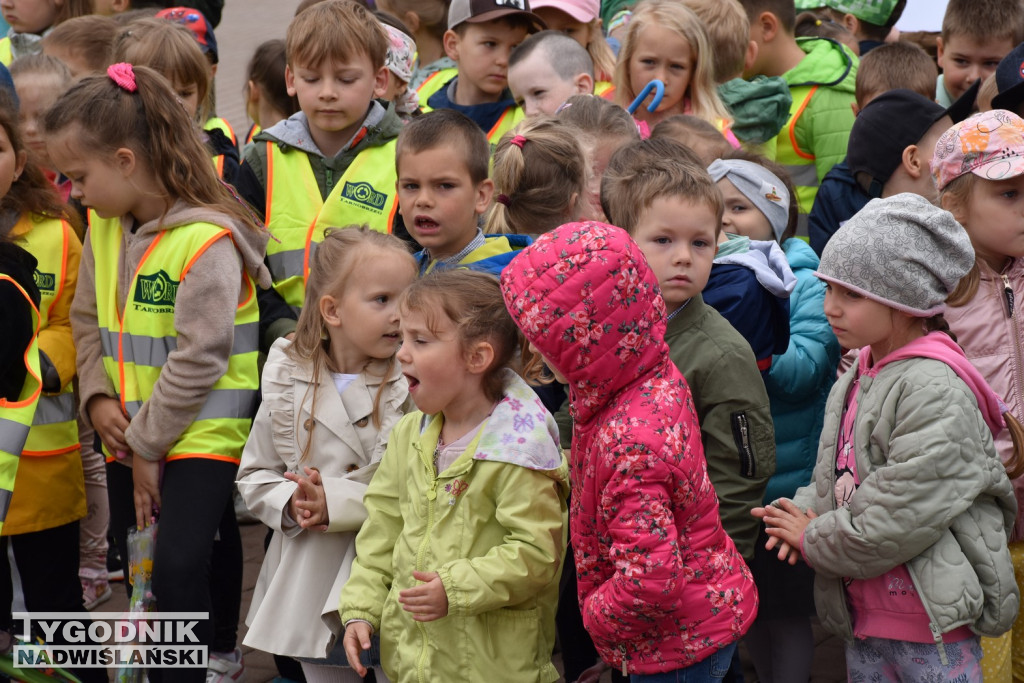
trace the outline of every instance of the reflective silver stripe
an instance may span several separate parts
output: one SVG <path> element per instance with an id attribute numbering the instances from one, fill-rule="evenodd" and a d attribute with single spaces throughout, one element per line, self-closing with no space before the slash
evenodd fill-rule
<path id="1" fill-rule="evenodd" d="M 293 276 L 301 277 L 304 275 L 303 270 L 305 255 L 305 248 L 293 250 L 283 251 L 267 255 L 267 264 L 274 282 L 278 282 Z"/>
<path id="2" fill-rule="evenodd" d="M 124 362 L 143 366 L 158 367 L 165 365 L 169 354 L 176 350 L 176 337 L 153 337 L 124 333 L 123 338 Z M 258 351 L 258 322 L 235 325 L 235 330 L 231 353 L 235 355 Z M 110 348 L 110 357 L 117 359 L 117 334 L 101 329 L 101 337 L 108 341 L 104 341 L 104 353 L 107 353 L 107 343 Z"/>
<path id="3" fill-rule="evenodd" d="M 101 327 L 99 329 L 101 340 L 102 353 L 105 356 L 116 359 L 117 355 L 117 332 Z"/>
<path id="4" fill-rule="evenodd" d="M 784 165 L 783 167 L 789 175 L 791 180 L 796 187 L 815 187 L 819 186 L 819 181 L 817 175 L 817 168 L 812 162 L 811 164 L 789 165 Z"/>
<path id="5" fill-rule="evenodd" d="M 5 489 L 0 489 L 0 522 L 5 521 L 12 497 L 12 491 Z"/>
<path id="6" fill-rule="evenodd" d="M 36 411 L 33 420 L 33 426 L 55 424 L 71 421 L 75 419 L 75 398 L 73 393 L 63 393 L 55 395 L 40 395 Z"/>
<path id="7" fill-rule="evenodd" d="M 0 418 L 0 451 L 15 455 L 20 456 L 22 452 L 29 433 L 29 426 L 11 420 Z"/>
<path id="8" fill-rule="evenodd" d="M 232 389 L 212 390 L 195 419 L 199 420 L 210 419 L 229 419 L 236 418 L 243 419 L 252 417 L 257 395 L 257 390 Z M 130 417 L 135 417 L 143 405 L 141 401 L 125 402 L 126 409 Z"/>

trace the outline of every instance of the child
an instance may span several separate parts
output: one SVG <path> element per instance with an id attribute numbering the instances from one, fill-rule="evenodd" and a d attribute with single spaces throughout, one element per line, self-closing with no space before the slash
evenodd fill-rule
<path id="1" fill-rule="evenodd" d="M 398 175 L 398 198 L 401 216 L 410 235 L 422 249 L 416 256 L 421 275 L 436 269 L 468 268 L 498 275 L 511 260 L 517 251 L 530 243 L 530 238 L 524 235 L 485 235 L 478 225 L 479 219 L 490 204 L 495 185 L 488 177 L 489 147 L 483 134 L 470 118 L 454 110 L 439 110 L 416 118 L 404 127 L 398 138 L 395 161 Z"/>
<path id="2" fill-rule="evenodd" d="M 546 24 L 548 29 L 566 34 L 585 48 L 592 60 L 595 80 L 594 94 L 605 96 L 612 88 L 611 80 L 615 69 L 616 57 L 604 36 L 599 15 L 600 4 L 599 0 L 537 0 L 531 4 L 533 12 Z"/>
<path id="3" fill-rule="evenodd" d="M 456 76 L 444 79 L 441 71 L 422 84 L 418 90 L 420 104 L 424 111 L 439 109 L 454 109 L 472 118 L 486 134 L 489 142 L 494 144 L 523 118 L 523 111 L 516 105 L 506 84 L 510 51 L 531 33 L 545 29 L 543 22 L 529 10 L 528 0 L 518 0 L 510 4 L 502 0 L 452 0 L 448 15 L 448 30 L 444 35 L 444 51 L 458 65 Z"/>
<path id="4" fill-rule="evenodd" d="M 585 204 L 587 169 L 584 153 L 572 126 L 551 116 L 527 120 L 501 138 L 494 155 L 493 179 L 497 196 L 487 222 L 487 233 L 542 234 L 576 218 Z"/>
<path id="5" fill-rule="evenodd" d="M 241 585 L 241 541 L 230 500 L 237 464 L 248 433 L 258 386 L 255 282 L 268 287 L 271 281 L 262 261 L 267 237 L 253 222 L 251 215 L 219 182 L 195 126 L 165 79 L 152 69 L 122 64 L 111 66 L 107 76 L 87 77 L 68 89 L 46 115 L 44 129 L 51 160 L 73 183 L 72 194 L 93 211 L 80 269 L 80 284 L 71 309 L 83 417 L 94 427 L 106 453 L 111 527 L 121 557 L 128 557 L 125 534 L 130 524 L 144 529 L 159 515 L 160 535 L 153 562 L 153 591 L 165 611 L 211 612 L 211 592 L 219 615 L 237 616 Z M 239 674 L 242 668 L 232 623 L 216 623 L 204 618 L 195 627 L 196 638 L 210 649 L 210 667 L 216 671 Z M 204 681 L 203 669 L 165 670 L 163 678 Z M 215 535 L 220 547 L 210 568 Z"/>
<path id="6" fill-rule="evenodd" d="M 338 601 L 355 553 L 355 535 L 366 516 L 362 498 L 387 443 L 389 432 L 405 411 L 409 389 L 394 356 L 399 344 L 398 301 L 402 292 L 416 277 L 416 266 L 406 246 L 399 239 L 363 228 L 329 229 L 312 259 L 305 301 L 294 340 L 278 340 L 271 350 L 262 377 L 263 400 L 240 463 L 237 484 L 249 509 L 274 531 L 250 607 L 245 645 L 276 654 L 300 657 L 308 680 L 354 680 L 353 674 L 324 661 L 342 628 L 337 619 Z"/>
<path id="7" fill-rule="evenodd" d="M 574 39 L 563 33 L 547 30 L 530 36 L 513 51 L 509 60 L 508 75 L 509 86 L 518 106 L 522 108 L 526 116 L 553 115 L 571 96 L 579 94 L 590 94 L 594 92 L 594 67 L 591 57 Z"/>
<path id="8" fill-rule="evenodd" d="M 680 114 L 665 119 L 655 126 L 651 133 L 651 138 L 666 137 L 686 146 L 692 150 L 706 166 L 728 154 L 733 149 L 718 130 L 710 123 L 692 115 Z"/>
<path id="9" fill-rule="evenodd" d="M 411 78 L 416 52 L 416 45 L 408 30 L 399 20 L 386 13 L 376 11 L 375 15 L 388 35 L 389 43 L 385 62 L 389 72 L 389 81 L 383 99 L 388 102 L 393 102 L 398 113 L 407 117 L 418 112 L 418 95 L 415 90 L 410 90 L 408 84 Z"/>
<path id="10" fill-rule="evenodd" d="M 855 111 L 859 113 L 875 98 L 895 89 L 911 90 L 927 100 L 935 100 L 935 81 L 937 70 L 933 60 L 919 47 L 909 43 L 897 42 L 876 47 L 861 61 L 855 81 Z M 808 218 L 808 232 L 811 246 L 819 256 L 830 236 L 847 220 L 863 207 L 871 198 L 857 182 L 850 171 L 849 158 L 845 158 L 831 169 L 822 180 L 811 212 Z M 902 132 L 900 150 L 920 140 L 928 126 L 922 128 L 916 123 L 901 130 L 901 121 L 878 118 L 874 121 L 881 131 L 886 131 L 891 123 L 896 132 Z M 884 156 L 887 151 L 895 152 L 893 145 L 884 149 L 869 147 L 859 150 L 860 157 Z M 910 119 L 920 123 L 920 112 L 913 112 Z M 964 118 L 968 113 L 953 113 Z M 848 141 L 847 156 L 852 148 Z"/>
<path id="11" fill-rule="evenodd" d="M 378 0 L 376 4 L 379 10 L 386 12 L 398 18 L 411 28 L 417 51 L 412 78 L 409 82 L 409 89 L 416 91 L 427 79 L 440 72 L 446 72 L 439 77 L 446 82 L 456 75 L 457 64 L 445 54 L 443 39 L 447 26 L 447 17 L 450 0 Z"/>
<path id="12" fill-rule="evenodd" d="M 857 40 L 859 49 L 856 53 L 862 57 L 866 55 L 872 50 L 884 44 L 891 31 L 901 17 L 908 0 L 884 0 L 866 3 L 858 0 L 827 0 L 826 4 L 835 20 L 849 30 Z"/>
<path id="13" fill-rule="evenodd" d="M 646 102 L 637 109 L 633 116 L 649 129 L 663 119 L 676 114 L 693 114 L 710 122 L 730 138 L 728 113 L 717 94 L 713 77 L 714 60 L 703 24 L 693 11 L 672 0 L 649 0 L 637 7 L 629 23 L 615 72 L 615 100 L 620 106 L 627 107 L 651 80 L 660 79 L 665 85 L 664 97 L 655 112 L 648 111 Z M 738 142 L 733 135 L 730 141 L 738 147 Z"/>
<path id="14" fill-rule="evenodd" d="M 295 96 L 288 93 L 285 77 L 286 62 L 285 41 L 278 39 L 272 39 L 260 44 L 256 49 L 247 66 L 247 81 L 243 91 L 247 115 L 253 122 L 245 141 L 247 146 L 252 142 L 254 137 L 263 128 L 269 128 L 299 111 L 299 105 Z"/>
<path id="15" fill-rule="evenodd" d="M 62 200 L 67 203 L 70 193 L 70 181 L 57 175 L 46 151 L 46 144 L 41 132 L 41 121 L 44 114 L 71 82 L 70 72 L 60 60 L 40 53 L 20 58 L 11 64 L 11 75 L 19 99 L 18 116 L 20 128 L 27 148 L 35 165 L 39 167 L 59 191 Z"/>
<path id="16" fill-rule="evenodd" d="M 603 660 L 637 680 L 654 673 L 675 672 L 678 679 L 708 680 L 727 668 L 738 641 L 757 612 L 757 596 L 750 573 L 719 520 L 715 491 L 708 477 L 688 384 L 671 360 L 664 339 L 666 307 L 657 287 L 663 275 L 654 273 L 636 243 L 621 229 L 597 223 L 572 223 L 541 236 L 501 277 L 507 307 L 530 343 L 569 384 L 574 425 L 572 455 L 573 494 L 571 523 L 582 618 Z M 691 228 L 702 220 L 709 239 L 694 238 L 693 247 L 711 252 L 717 221 L 712 209 L 701 200 L 688 205 Z M 674 284 L 671 290 L 682 295 L 687 286 Z M 686 201 L 676 196 L 675 214 Z"/>
<path id="17" fill-rule="evenodd" d="M 702 293 L 712 271 L 716 241 L 722 229 L 722 196 L 699 160 L 679 144 L 667 139 L 653 139 L 625 146 L 614 156 L 602 182 L 602 200 L 607 216 L 632 234 L 657 277 L 669 316 L 665 337 L 671 360 L 677 364 L 692 390 L 709 477 L 718 495 L 723 526 L 743 556 L 752 559 L 759 526 L 748 518 L 750 509 L 761 504 L 766 483 L 775 469 L 774 438 L 768 397 L 751 346 L 731 324 L 705 302 Z M 748 298 L 760 302 L 760 288 L 753 273 L 744 267 L 739 274 L 749 286 Z"/>
<path id="18" fill-rule="evenodd" d="M 960 282 L 950 299 L 946 317 L 969 359 L 1008 406 L 1014 417 L 1024 415 L 1020 371 L 1024 368 L 1020 340 L 1024 330 L 1017 307 L 1024 296 L 1024 245 L 1020 237 L 1020 194 L 1024 184 L 1024 122 L 1014 114 L 1000 110 L 974 115 L 946 131 L 939 140 L 931 165 L 941 194 L 941 207 L 950 210 L 969 235 L 977 257 L 969 274 Z M 1017 571 L 1024 567 L 1024 478 L 1013 479 L 1019 510 L 1010 535 L 1010 553 Z M 994 673 L 1003 659 L 1009 679 L 1009 647 L 1000 655 L 987 638 L 984 642 L 986 674 Z M 1013 626 L 1013 678 L 1022 678 L 1020 636 L 1024 626 L 1018 619 Z M 1010 461 L 1013 450 L 1009 434 L 1001 432 L 996 435 L 996 449 L 1005 463 Z"/>
<path id="19" fill-rule="evenodd" d="M 845 25 L 830 18 L 825 12 L 817 13 L 810 10 L 797 14 L 794 26 L 794 36 L 798 38 L 803 37 L 814 37 L 831 39 L 847 47 L 856 56 L 860 57 L 860 45 L 855 36 Z"/>
<path id="20" fill-rule="evenodd" d="M 937 40 L 938 65 L 944 71 L 937 79 L 937 102 L 948 108 L 977 81 L 982 81 L 995 71 L 1000 61 L 1018 44 L 1024 40 L 1024 4 L 999 0 L 949 0 L 943 19 L 941 36 Z"/>
<path id="21" fill-rule="evenodd" d="M 916 195 L 904 194 L 872 201 L 837 232 L 824 250 L 817 275 L 827 282 L 824 311 L 843 348 L 860 348 L 855 365 L 840 378 L 830 393 L 812 484 L 755 512 L 767 524 L 768 546 L 793 563 L 799 555 L 816 571 L 815 601 L 823 627 L 846 640 L 847 675 L 852 680 L 981 680 L 979 634 L 996 637 L 1011 628 L 1020 601 L 1006 540 L 1016 509 L 1012 486 L 994 448 L 993 436 L 1003 430 L 1002 403 L 949 335 L 942 314 L 948 294 L 971 268 L 975 254 L 964 231 L 951 215 Z"/>
<path id="22" fill-rule="evenodd" d="M 33 275 L 40 295 L 38 314 L 38 370 L 42 385 L 35 417 L 22 450 L 13 495 L 4 505 L 8 506 L 0 550 L 5 556 L 11 548 L 21 579 L 21 588 L 28 611 L 79 612 L 83 606 L 83 588 L 79 578 L 79 522 L 86 514 L 86 496 L 73 389 L 76 355 L 69 313 L 75 293 L 82 248 L 75 230 L 79 219 L 61 200 L 52 184 L 31 159 L 16 124 L 16 111 L 5 94 L 0 97 L 0 176 L 4 177 L 0 189 L 0 233 L 30 253 L 37 261 Z M 9 619 L 12 600 L 10 562 L 0 562 L 0 614 Z M 107 680 L 102 670 L 81 669 L 74 672 L 93 681 Z"/>
<path id="23" fill-rule="evenodd" d="M 42 53 L 54 57 L 65 63 L 71 73 L 73 79 L 102 73 L 113 62 L 112 53 L 114 39 L 119 31 L 118 23 L 109 17 L 98 15 L 87 15 L 70 19 L 53 28 L 42 39 Z"/>
<path id="24" fill-rule="evenodd" d="M 186 111 L 199 129 L 204 119 L 203 106 L 210 88 L 209 66 L 191 32 L 179 23 L 153 18 L 133 20 L 115 39 L 113 54 L 114 60 L 153 68 L 166 78 L 176 92 Z M 219 178 L 231 181 L 237 173 L 239 165 L 238 151 L 233 139 L 216 127 L 201 131 Z"/>
<path id="25" fill-rule="evenodd" d="M 734 157 L 716 161 L 707 169 L 723 194 L 725 210 L 722 229 L 757 240 L 776 241 L 781 245 L 797 282 L 790 298 L 790 342 L 785 352 L 775 356 L 765 382 L 774 423 L 776 468 L 764 491 L 764 502 L 791 495 L 810 481 L 823 422 L 825 402 L 834 380 L 841 349 L 822 311 L 825 287 L 813 274 L 819 263 L 818 257 L 803 240 L 792 237 L 796 227 L 796 208 L 792 200 L 792 187 L 779 167 L 768 160 L 737 152 Z M 761 598 L 761 608 L 746 640 L 760 678 L 769 681 L 808 680 L 815 647 L 809 618 L 814 615 L 812 592 L 813 575 L 805 568 L 791 568 L 770 558 L 763 546 L 767 539 L 762 532 L 755 550 L 753 569 Z"/>
<path id="26" fill-rule="evenodd" d="M 5 20 L 10 27 L 6 36 L 0 40 L 0 65 L 9 66 L 15 58 L 41 52 L 41 36 L 54 26 L 69 19 L 92 13 L 92 0 L 6 0 L 0 7 Z"/>
<path id="27" fill-rule="evenodd" d="M 622 146 L 639 140 L 639 132 L 634 120 L 625 110 L 603 98 L 593 95 L 577 95 L 569 98 L 557 113 L 558 118 L 571 124 L 584 133 L 581 140 L 588 162 L 587 185 L 588 202 L 581 206 L 580 215 L 583 220 L 607 221 L 600 203 L 600 189 L 601 179 L 612 155 Z"/>
<path id="28" fill-rule="evenodd" d="M 795 11 L 792 0 L 741 0 L 750 21 L 750 37 L 757 45 L 757 57 L 744 73 L 747 77 L 759 74 L 782 77 L 789 86 L 792 99 L 789 119 L 774 141 L 774 160 L 785 168 L 796 187 L 799 211 L 798 235 L 807 234 L 807 215 L 811 210 L 819 184 L 831 168 L 844 158 L 853 121 L 854 88 L 858 61 L 851 51 L 832 41 L 823 39 L 796 39 L 794 35 Z"/>
<path id="29" fill-rule="evenodd" d="M 350 665 L 361 675 L 366 673 L 359 656 L 370 647 L 370 633 L 380 633 L 383 668 L 391 680 L 424 680 L 555 681 L 559 676 L 551 662 L 558 583 L 566 537 L 567 467 L 553 419 L 527 384 L 506 367 L 519 348 L 519 335 L 503 304 L 497 280 L 489 275 L 465 270 L 433 273 L 410 286 L 400 304 L 402 343 L 398 356 L 418 410 L 401 419 L 389 436 L 387 449 L 364 497 L 367 517 L 356 539 L 357 555 L 341 595 L 341 617 L 346 626 L 344 644 Z"/>
<path id="30" fill-rule="evenodd" d="M 326 227 L 365 223 L 380 232 L 390 232 L 397 206 L 395 194 L 394 144 L 402 123 L 395 110 L 375 100 L 384 95 L 388 80 L 385 60 L 389 38 L 366 8 L 344 0 L 327 0 L 299 13 L 289 25 L 286 41 L 287 60 L 286 81 L 289 94 L 297 96 L 301 111 L 256 135 L 235 180 L 239 193 L 265 221 L 269 232 L 277 238 L 268 243 L 267 263 L 274 281 L 274 290 L 261 295 L 261 348 L 268 349 L 275 339 L 293 332 L 303 299 L 305 264 Z M 342 72 L 356 77 L 340 79 Z"/>

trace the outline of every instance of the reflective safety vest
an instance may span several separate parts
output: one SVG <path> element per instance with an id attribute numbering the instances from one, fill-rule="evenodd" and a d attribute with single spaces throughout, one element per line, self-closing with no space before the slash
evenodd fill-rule
<path id="1" fill-rule="evenodd" d="M 776 138 L 777 142 L 775 160 L 788 172 L 796 191 L 799 209 L 797 235 L 807 235 L 807 218 L 812 208 L 820 182 L 818 178 L 814 154 L 801 150 L 796 135 L 796 129 L 800 118 L 819 87 L 816 85 L 791 88 L 792 100 L 789 120 Z"/>
<path id="2" fill-rule="evenodd" d="M 267 141 L 267 161 L 265 222 L 273 238 L 267 244 L 267 261 L 275 289 L 296 311 L 302 306 L 310 259 L 326 228 L 368 224 L 370 228 L 383 233 L 390 233 L 397 207 L 395 156 L 395 139 L 383 145 L 365 149 L 358 154 L 324 200 L 306 153 L 299 150 L 282 151 L 276 142 Z"/>
<path id="3" fill-rule="evenodd" d="M 457 68 L 447 68 L 436 72 L 426 79 L 417 90 L 421 111 L 425 113 L 433 110 L 426 101 L 443 87 L 453 78 L 457 77 Z M 507 107 L 497 121 L 486 134 L 487 139 L 491 146 L 492 152 L 503 135 L 513 128 L 525 118 L 525 113 L 521 107 L 517 106 Z"/>
<path id="4" fill-rule="evenodd" d="M 12 278 L 0 272 L 0 279 L 12 283 L 21 293 L 29 304 L 32 312 L 33 336 L 24 354 L 24 361 L 27 373 L 17 401 L 12 402 L 0 397 L 0 531 L 11 501 L 20 457 L 30 432 L 42 386 L 37 340 L 40 320 L 39 313 L 27 292 Z"/>
<path id="5" fill-rule="evenodd" d="M 222 131 L 232 142 L 237 149 L 237 140 L 233 129 L 225 119 L 217 117 L 212 117 L 206 121 L 203 127 L 204 130 L 208 131 L 216 129 Z M 212 160 L 219 178 L 223 179 L 224 163 L 224 155 L 212 155 Z"/>
<path id="6" fill-rule="evenodd" d="M 101 219 L 91 212 L 90 236 L 94 258 L 97 313 L 104 368 L 118 395 L 122 408 L 132 419 L 151 395 L 168 356 L 176 350 L 177 332 L 174 326 L 176 292 L 195 261 L 218 239 L 230 239 L 230 230 L 210 223 L 193 223 L 160 232 L 148 248 L 131 280 L 123 310 L 117 310 L 118 263 L 122 240 L 122 230 L 118 219 Z M 247 273 L 241 273 L 245 298 L 236 308 L 234 340 L 226 372 L 213 386 L 197 416 L 165 455 L 167 460 L 202 458 L 237 462 L 249 433 L 258 387 L 258 309 L 253 281 Z M 104 447 L 109 462 L 113 455 Z"/>
<path id="7" fill-rule="evenodd" d="M 33 220 L 33 226 L 17 239 L 17 243 L 34 256 L 38 262 L 34 276 L 40 294 L 40 330 L 47 329 L 52 310 L 64 294 L 63 288 L 66 280 L 69 241 L 77 238 L 69 224 L 59 219 L 33 216 L 21 220 Z M 71 453 L 79 450 L 79 435 L 76 417 L 76 406 L 72 382 L 68 382 L 59 392 L 54 394 L 45 393 L 40 396 L 31 432 L 22 454 L 26 456 L 50 456 Z"/>
<path id="8" fill-rule="evenodd" d="M 10 37 L 5 37 L 0 40 L 0 62 L 5 66 L 10 66 L 13 60 L 13 55 Z"/>
<path id="9" fill-rule="evenodd" d="M 614 97 L 615 87 L 613 83 L 608 81 L 599 81 L 595 83 L 593 94 L 600 97 L 614 101 Z"/>

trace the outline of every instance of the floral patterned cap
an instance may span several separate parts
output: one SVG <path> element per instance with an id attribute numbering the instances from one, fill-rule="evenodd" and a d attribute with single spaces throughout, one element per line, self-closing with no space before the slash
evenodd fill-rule
<path id="1" fill-rule="evenodd" d="M 940 191 L 955 179 L 969 172 L 985 179 L 994 180 L 1008 179 L 1024 174 L 1024 119 L 1006 110 L 994 110 L 976 114 L 953 126 L 939 138 L 931 164 L 931 170 Z"/>
<path id="2" fill-rule="evenodd" d="M 382 26 L 388 34 L 389 42 L 386 54 L 385 64 L 389 71 L 398 78 L 407 83 L 411 81 L 416 50 L 416 45 L 413 38 L 397 28 L 383 23 Z"/>

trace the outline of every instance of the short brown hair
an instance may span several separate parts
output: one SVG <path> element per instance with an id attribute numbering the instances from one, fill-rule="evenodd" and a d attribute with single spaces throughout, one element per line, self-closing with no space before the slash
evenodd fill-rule
<path id="1" fill-rule="evenodd" d="M 418 17 L 420 27 L 440 40 L 447 29 L 447 17 L 450 0 L 391 0 L 390 4 L 397 13 L 404 18 L 410 11 Z"/>
<path id="2" fill-rule="evenodd" d="M 964 36 L 979 42 L 988 43 L 1008 39 L 1015 46 L 1024 41 L 1024 4 L 1017 0 L 949 0 L 942 23 L 941 37 L 944 43 L 954 36 Z"/>
<path id="3" fill-rule="evenodd" d="M 299 66 L 316 68 L 326 60 L 349 62 L 358 54 L 367 54 L 374 69 L 378 70 L 384 66 L 389 41 L 384 29 L 367 8 L 351 0 L 327 0 L 316 4 L 297 14 L 289 25 L 286 37 L 287 64 L 293 68 Z"/>
<path id="4" fill-rule="evenodd" d="M 722 195 L 701 161 L 690 149 L 668 138 L 653 138 L 625 145 L 612 156 L 601 183 L 601 207 L 611 223 L 633 234 L 642 214 L 656 199 L 668 196 L 678 196 L 688 201 L 706 204 L 716 216 L 716 237 L 720 229 L 724 208 Z"/>
<path id="5" fill-rule="evenodd" d="M 742 5 L 736 0 L 682 0 L 684 4 L 694 11 L 705 25 L 714 59 L 713 72 L 716 83 L 722 83 L 733 78 L 743 71 L 749 39 L 750 22 Z"/>
<path id="6" fill-rule="evenodd" d="M 119 28 L 118 23 L 110 17 L 99 15 L 88 15 L 73 18 L 56 26 L 42 38 L 42 43 L 44 50 L 48 47 L 59 47 L 85 62 L 92 72 L 100 73 L 113 63 L 113 43 Z"/>
<path id="7" fill-rule="evenodd" d="M 490 146 L 483 132 L 475 122 L 462 113 L 448 109 L 439 109 L 411 119 L 409 123 L 402 128 L 397 139 L 395 156 L 396 170 L 400 173 L 401 156 L 406 153 L 417 153 L 430 149 L 457 146 L 461 149 L 469 175 L 473 183 L 478 184 L 488 178 L 490 157 Z"/>
<path id="8" fill-rule="evenodd" d="M 934 100 L 936 95 L 937 67 L 933 59 L 918 45 L 907 42 L 895 42 L 882 45 L 873 49 L 861 59 L 855 82 L 855 96 L 858 106 L 863 108 L 870 98 L 893 89 L 905 89 L 913 91 L 930 100 Z"/>
<path id="9" fill-rule="evenodd" d="M 752 25 L 760 14 L 766 12 L 773 14 L 778 20 L 781 27 L 788 35 L 794 32 L 796 13 L 794 0 L 738 0 L 746 12 L 749 21 Z"/>
<path id="10" fill-rule="evenodd" d="M 706 166 L 716 159 L 721 158 L 733 148 L 715 126 L 704 120 L 691 115 L 679 114 L 663 120 L 656 125 L 651 133 L 651 138 L 669 138 L 685 146 L 694 152 Z"/>
<path id="11" fill-rule="evenodd" d="M 466 269 L 434 270 L 415 282 L 405 291 L 400 306 L 402 314 L 414 311 L 424 314 L 429 329 L 434 331 L 438 324 L 438 315 L 444 315 L 455 325 L 461 349 L 465 352 L 476 342 L 487 341 L 494 350 L 494 358 L 482 376 L 482 386 L 487 399 L 496 402 L 504 397 L 503 369 L 509 365 L 520 346 L 519 330 L 505 307 L 498 279 L 490 274 Z"/>

